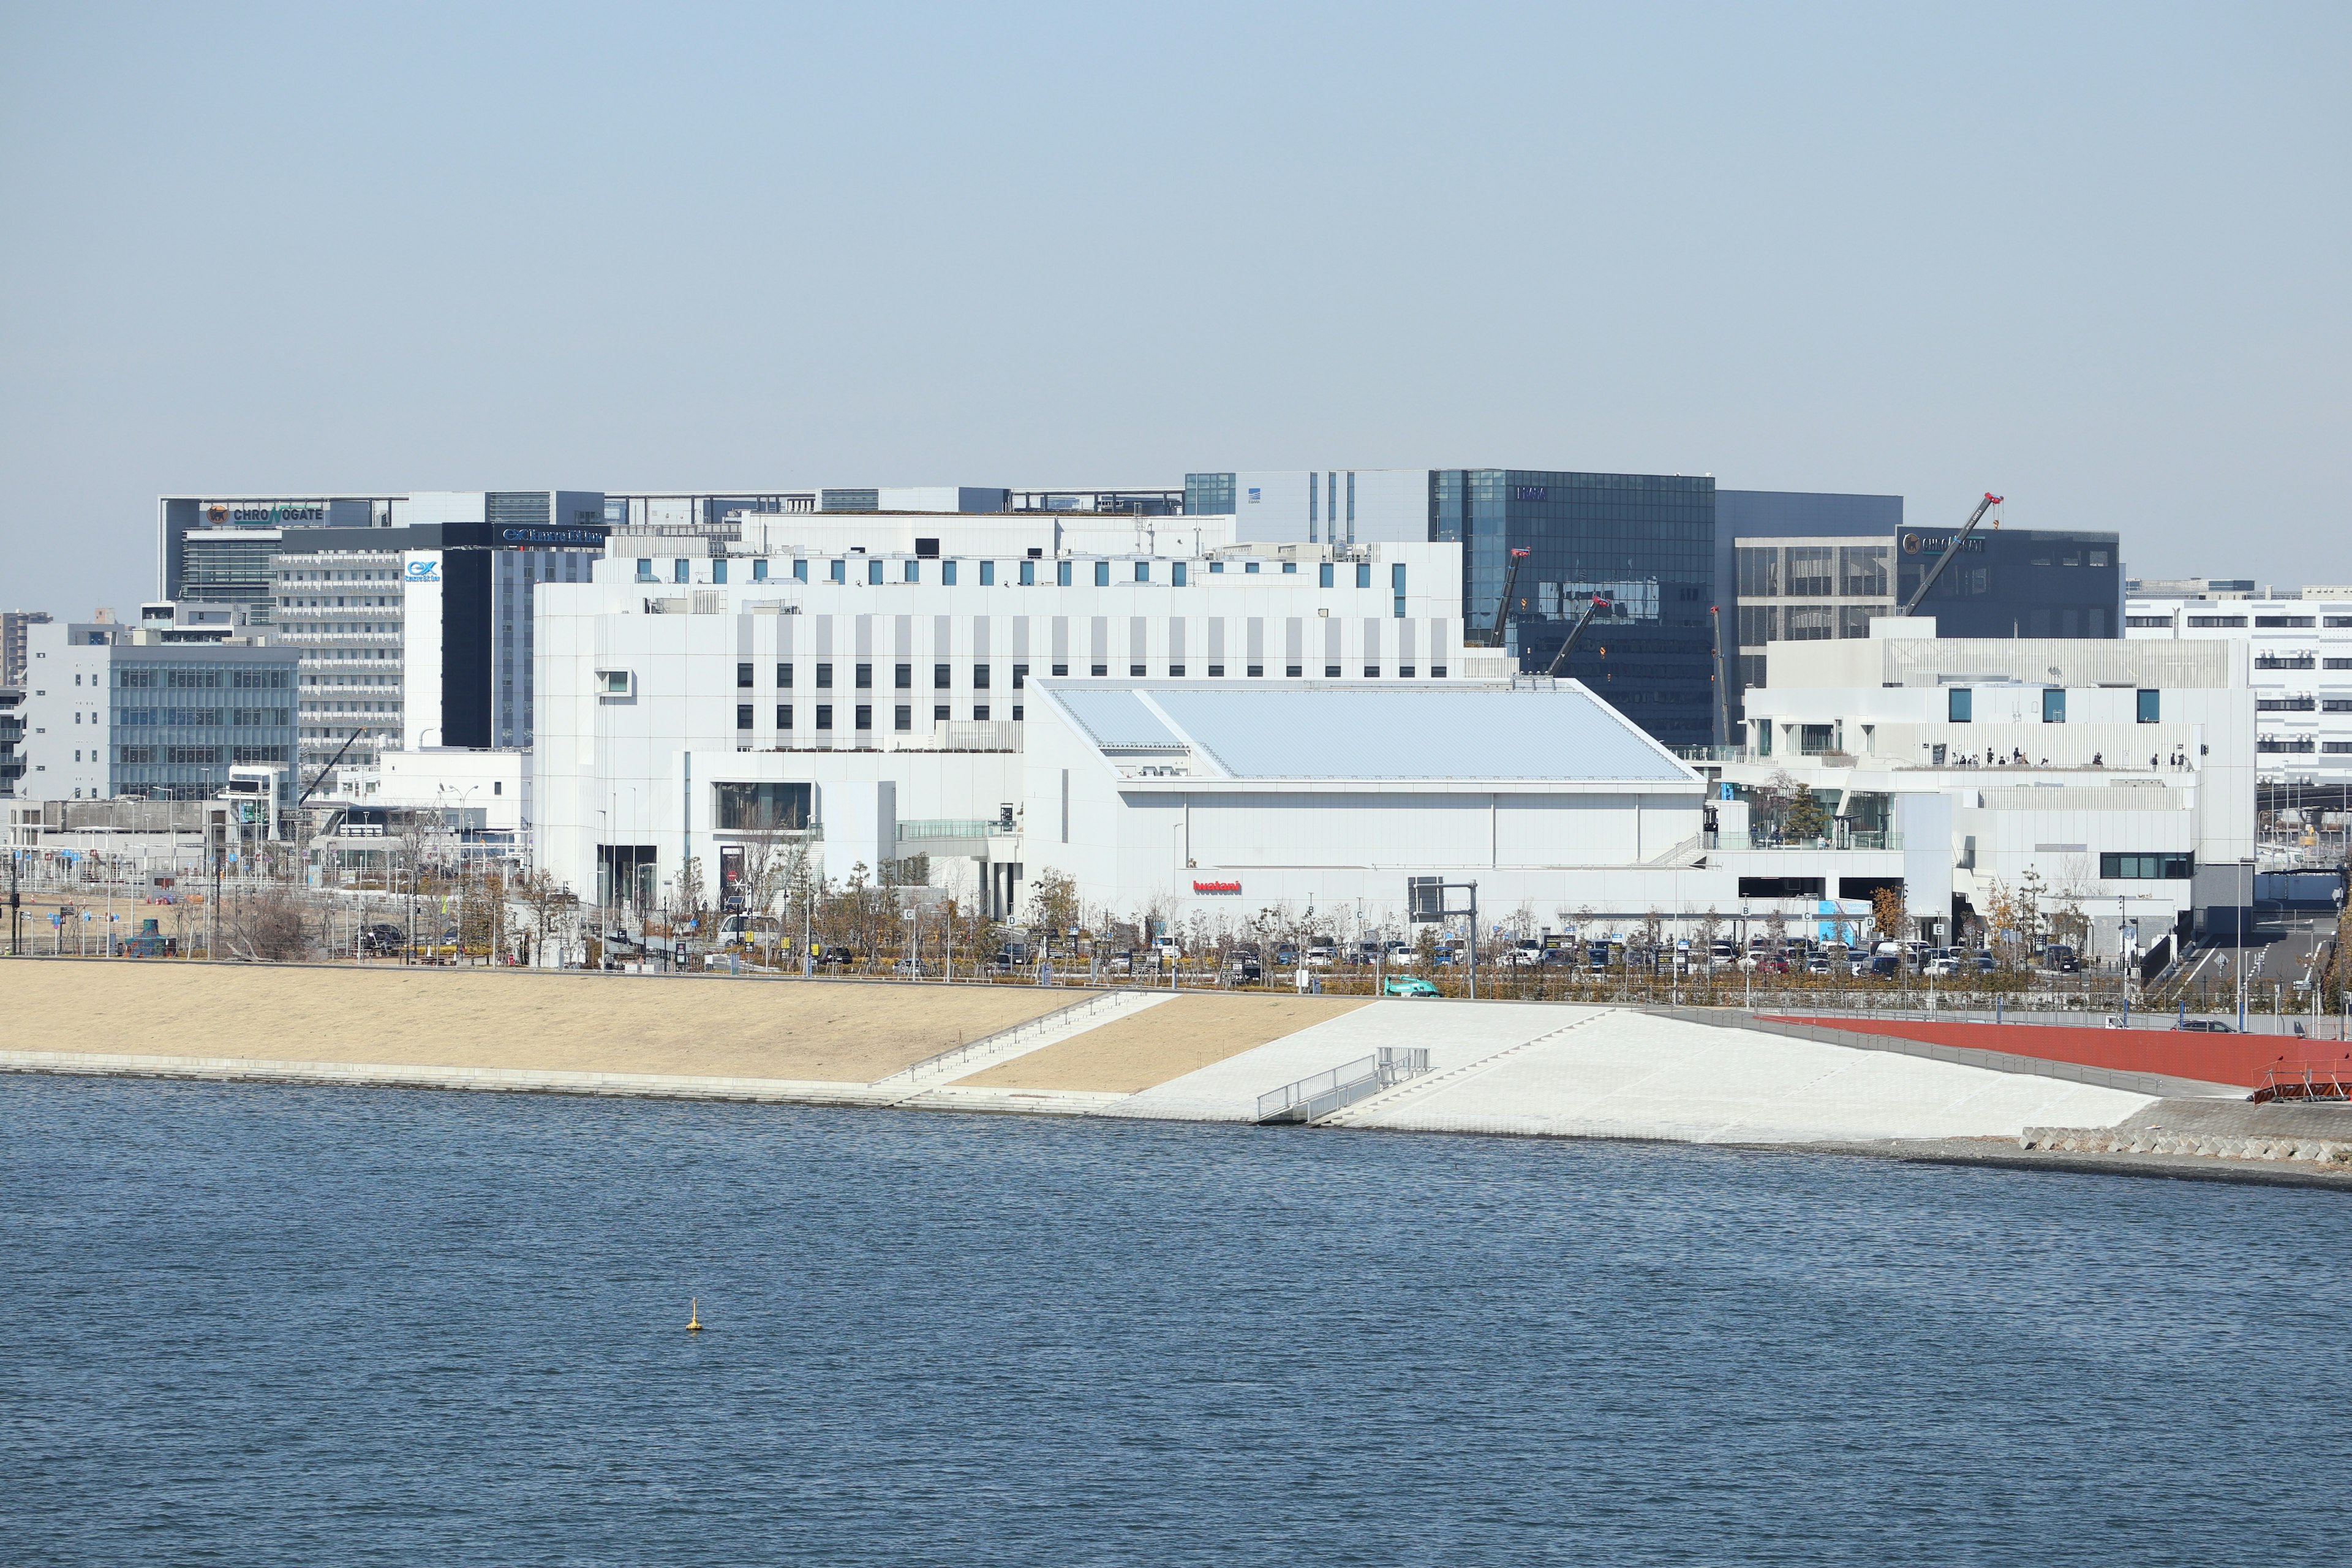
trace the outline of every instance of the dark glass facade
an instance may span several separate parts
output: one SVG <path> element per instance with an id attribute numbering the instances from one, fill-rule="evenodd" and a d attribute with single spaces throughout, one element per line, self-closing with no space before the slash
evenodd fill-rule
<path id="1" fill-rule="evenodd" d="M 2119 638 L 2123 586 L 2117 534 L 2051 531 L 1996 531 L 1980 528 L 1941 574 L 1916 614 L 1935 618 L 1938 636 L 1946 637 Z M 1957 529 L 1907 530 L 1895 539 L 1896 604 L 1906 602 L 1957 534 Z"/>
<path id="2" fill-rule="evenodd" d="M 1465 629 L 1482 634 L 1493 626 L 1513 549 L 1528 549 L 1507 613 L 1506 646 L 1516 649 L 1522 670 L 1545 671 L 1591 597 L 1599 595 L 1612 606 L 1586 633 L 1559 672 L 1582 681 L 1664 744 L 1704 746 L 1715 739 L 1714 640 L 1709 615 L 1715 577 L 1715 486 L 1712 478 L 1491 469 L 1438 470 L 1430 476 L 1430 538 L 1463 543 Z"/>

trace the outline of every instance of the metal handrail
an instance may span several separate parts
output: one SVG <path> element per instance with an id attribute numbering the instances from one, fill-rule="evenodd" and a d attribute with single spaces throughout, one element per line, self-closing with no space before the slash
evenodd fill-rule
<path id="1" fill-rule="evenodd" d="M 876 1081 L 878 1086 L 904 1079 L 911 1080 L 952 1065 L 968 1061 L 975 1052 L 999 1048 L 1034 1033 L 1066 1025 L 1131 993 L 1131 987 L 1093 994 L 1072 1004 L 1008 1027 L 947 1048 Z"/>

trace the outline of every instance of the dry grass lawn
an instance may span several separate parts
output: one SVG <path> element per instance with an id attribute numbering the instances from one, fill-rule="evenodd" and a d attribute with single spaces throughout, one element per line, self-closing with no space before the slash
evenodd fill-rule
<path id="1" fill-rule="evenodd" d="M 1371 1003 L 1370 998 L 1187 994 L 999 1065 L 959 1081 L 979 1087 L 1136 1093 Z"/>
<path id="2" fill-rule="evenodd" d="M 1014 988 L 377 967 L 346 969 L 131 961 L 0 961 L 0 1047 L 14 1049 L 871 1082 L 945 1048 L 1081 1000 L 1078 992 Z"/>

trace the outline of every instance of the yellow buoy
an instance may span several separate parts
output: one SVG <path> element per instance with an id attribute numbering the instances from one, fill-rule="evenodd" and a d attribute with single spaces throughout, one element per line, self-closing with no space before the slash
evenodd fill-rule
<path id="1" fill-rule="evenodd" d="M 700 1331 L 703 1326 L 698 1320 L 698 1300 L 690 1298 L 690 1318 L 687 1329 L 690 1331 Z"/>

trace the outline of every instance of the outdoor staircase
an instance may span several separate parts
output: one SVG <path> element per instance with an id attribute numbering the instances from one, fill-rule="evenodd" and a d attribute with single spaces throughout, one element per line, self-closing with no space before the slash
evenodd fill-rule
<path id="1" fill-rule="evenodd" d="M 875 1090 L 898 1092 L 901 1100 L 911 1100 L 996 1064 L 1092 1030 L 1115 1019 L 1173 999 L 1175 993 L 1127 989 L 1093 994 L 1072 1005 L 943 1050 L 875 1082 Z"/>
<path id="2" fill-rule="evenodd" d="M 1376 1053 L 1276 1089 L 1257 1097 L 1255 1120 L 1258 1124 L 1308 1122 L 1430 1071 L 1428 1047 L 1381 1047 Z"/>

